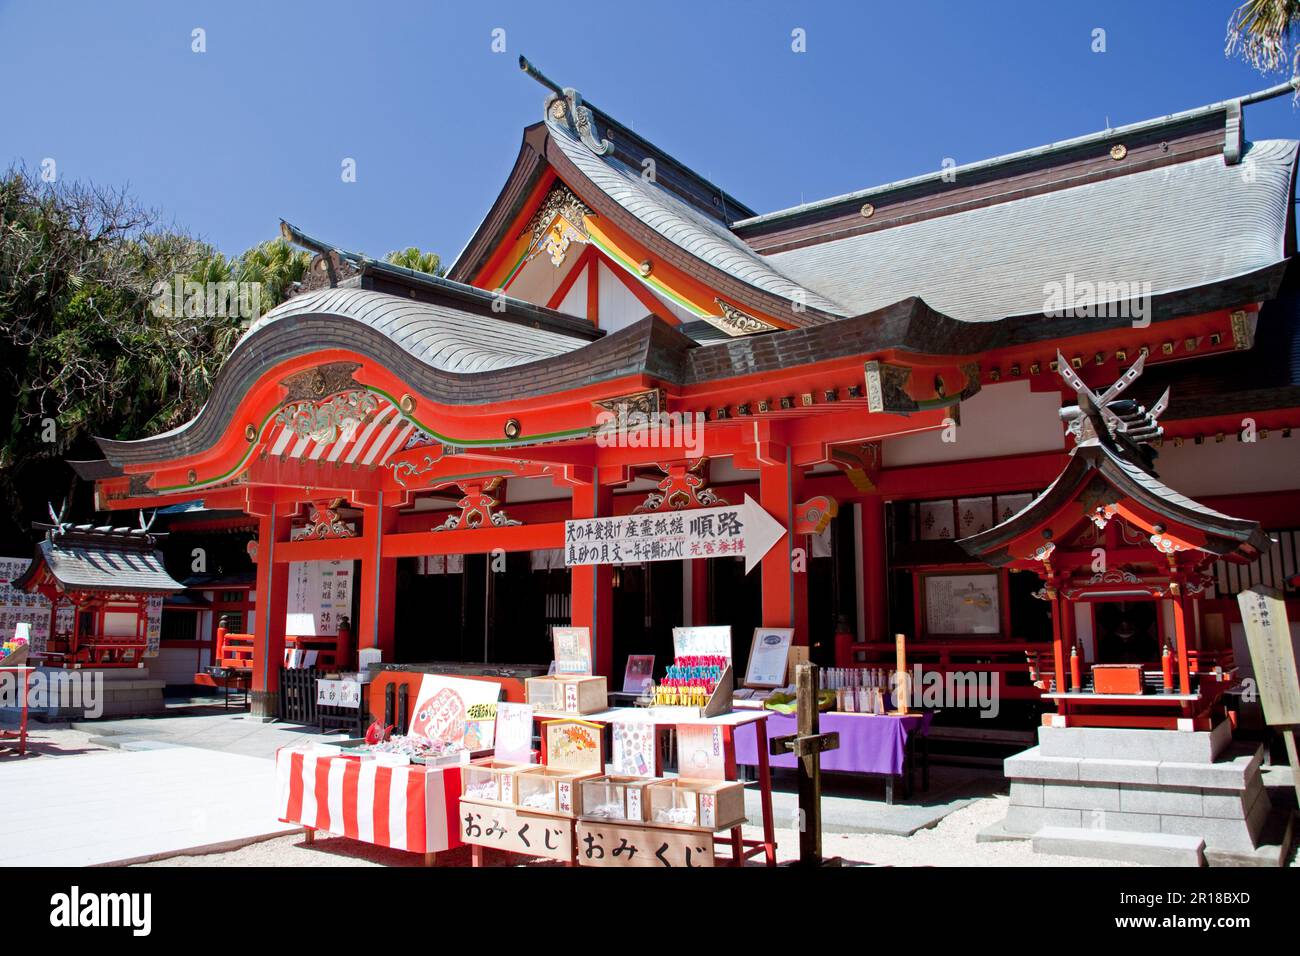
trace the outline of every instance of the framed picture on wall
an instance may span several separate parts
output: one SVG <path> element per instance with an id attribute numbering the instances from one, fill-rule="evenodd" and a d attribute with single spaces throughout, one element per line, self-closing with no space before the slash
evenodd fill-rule
<path id="1" fill-rule="evenodd" d="M 952 636 L 999 635 L 1002 631 L 1000 577 L 996 571 L 968 573 L 931 572 L 920 575 L 921 599 L 925 636 Z"/>

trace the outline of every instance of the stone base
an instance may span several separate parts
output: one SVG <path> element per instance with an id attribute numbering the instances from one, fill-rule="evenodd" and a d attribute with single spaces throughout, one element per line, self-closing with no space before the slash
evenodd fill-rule
<path id="1" fill-rule="evenodd" d="M 1032 837 L 1035 853 L 1124 861 L 1157 866 L 1198 867 L 1204 865 L 1204 840 L 1198 837 L 1180 836 L 1168 834 L 1056 827 L 1043 827 Z"/>
<path id="2" fill-rule="evenodd" d="M 249 693 L 250 707 L 247 719 L 264 722 L 271 722 L 278 719 L 278 692 L 252 690 Z"/>
<path id="3" fill-rule="evenodd" d="M 1203 841 L 1203 859 L 1214 864 L 1259 859 L 1272 808 L 1261 778 L 1262 747 L 1234 747 L 1226 720 L 1209 732 L 1097 728 L 1039 728 L 1039 745 L 1005 760 L 1005 773 L 1010 782 L 1010 808 L 1001 826 L 987 838 L 1030 838 L 1059 847 L 1081 848 L 1079 855 L 1124 860 L 1157 854 L 1156 843 L 1183 860 L 1190 857 L 1180 841 L 1149 841 L 1144 835 L 1162 835 Z M 1037 840 L 1046 832 L 1063 828 L 1071 833 L 1059 839 Z"/>
<path id="4" fill-rule="evenodd" d="M 41 667 L 31 678 L 31 688 L 41 692 L 39 706 L 30 707 L 29 715 L 35 719 L 47 722 L 134 717 L 162 714 L 165 710 L 163 693 L 164 681 L 151 679 L 147 668 L 62 669 Z"/>

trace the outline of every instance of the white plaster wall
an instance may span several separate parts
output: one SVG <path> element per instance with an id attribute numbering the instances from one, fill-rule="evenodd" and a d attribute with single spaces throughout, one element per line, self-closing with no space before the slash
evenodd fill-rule
<path id="1" fill-rule="evenodd" d="M 1059 418 L 1060 396 L 1057 392 L 1032 393 L 1026 380 L 987 386 L 961 405 L 960 424 L 956 430 L 956 442 L 943 442 L 939 429 L 885 440 L 883 464 L 887 467 L 977 459 L 1066 449 L 1065 429 Z"/>
<path id="2" fill-rule="evenodd" d="M 1159 450 L 1155 468 L 1165 484 L 1192 498 L 1220 495 L 1292 490 L 1300 488 L 1300 437 L 1282 438 L 1279 432 L 1273 431 L 1268 438 L 1244 443 L 1229 435 L 1221 444 L 1208 436 L 1200 446 L 1187 439 L 1180 448 L 1167 439 Z"/>

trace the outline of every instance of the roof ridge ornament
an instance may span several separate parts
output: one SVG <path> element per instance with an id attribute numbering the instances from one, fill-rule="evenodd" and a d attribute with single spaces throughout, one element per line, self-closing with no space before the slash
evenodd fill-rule
<path id="1" fill-rule="evenodd" d="M 586 106 L 580 93 L 574 88 L 563 88 L 547 77 L 521 54 L 518 62 L 521 70 L 552 92 L 545 102 L 544 121 L 563 119 L 566 111 L 581 142 L 593 153 L 599 157 L 611 152 L 612 144 L 608 139 L 598 138 L 594 118 L 590 108 Z"/>
<path id="2" fill-rule="evenodd" d="M 1170 389 L 1166 389 L 1150 410 L 1130 399 L 1118 398 L 1142 375 L 1147 354 L 1144 349 L 1135 362 L 1112 385 L 1099 395 L 1083 381 L 1058 349 L 1056 364 L 1058 374 L 1077 395 L 1077 404 L 1061 407 L 1060 414 L 1077 446 L 1104 442 L 1150 473 L 1155 453 L 1149 444 L 1163 436 L 1164 431 L 1157 421 L 1169 405 Z"/>

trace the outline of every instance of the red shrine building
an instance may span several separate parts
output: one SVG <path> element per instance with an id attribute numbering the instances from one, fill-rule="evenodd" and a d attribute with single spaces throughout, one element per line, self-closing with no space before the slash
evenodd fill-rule
<path id="1" fill-rule="evenodd" d="M 314 253 L 310 274 L 294 296 L 252 324 L 227 361 L 202 412 L 178 429 L 129 441 L 100 439 L 104 461 L 76 464 L 106 511 L 190 503 L 256 519 L 252 691 L 254 711 L 273 715 L 285 648 L 301 637 L 289 608 L 292 569 L 306 562 L 343 562 L 354 574 L 348 658 L 373 647 L 388 661 L 543 663 L 550 659 L 549 625 L 589 625 L 597 673 L 619 675 L 628 654 L 666 652 L 675 624 L 731 624 L 741 670 L 753 626 L 789 626 L 823 665 L 893 660 L 895 633 L 907 635 L 909 658 L 934 669 L 978 668 L 998 675 L 1004 697 L 1042 708 L 1065 685 L 1070 655 L 1158 660 L 1177 634 L 1181 668 L 1231 654 L 1241 632 L 1234 594 L 1257 581 L 1283 589 L 1294 614 L 1300 538 L 1300 306 L 1292 270 L 1297 142 L 1247 139 L 1242 100 L 1233 100 L 778 211 L 758 213 L 575 92 L 523 65 L 550 90 L 539 122 L 526 128 L 512 172 L 445 277 L 410 271 L 283 226 L 285 237 Z M 679 560 L 569 566 L 566 520 L 638 513 L 653 521 L 749 496 L 786 530 L 749 576 L 737 555 L 698 553 Z M 1094 547 L 1086 524 L 1118 555 L 1103 573 L 1034 558 L 1048 527 L 1062 557 Z M 1099 397 L 1139 361 L 1146 366 L 1117 409 L 1078 411 L 1081 393 Z M 1167 404 L 1136 441 L 1078 423 L 1147 416 L 1168 388 Z M 1202 549 L 1165 564 L 1151 538 L 1158 523 Z M 1100 601 L 1088 579 L 1106 572 L 1135 578 Z M 1096 475 L 1117 493 L 1092 495 Z"/>

